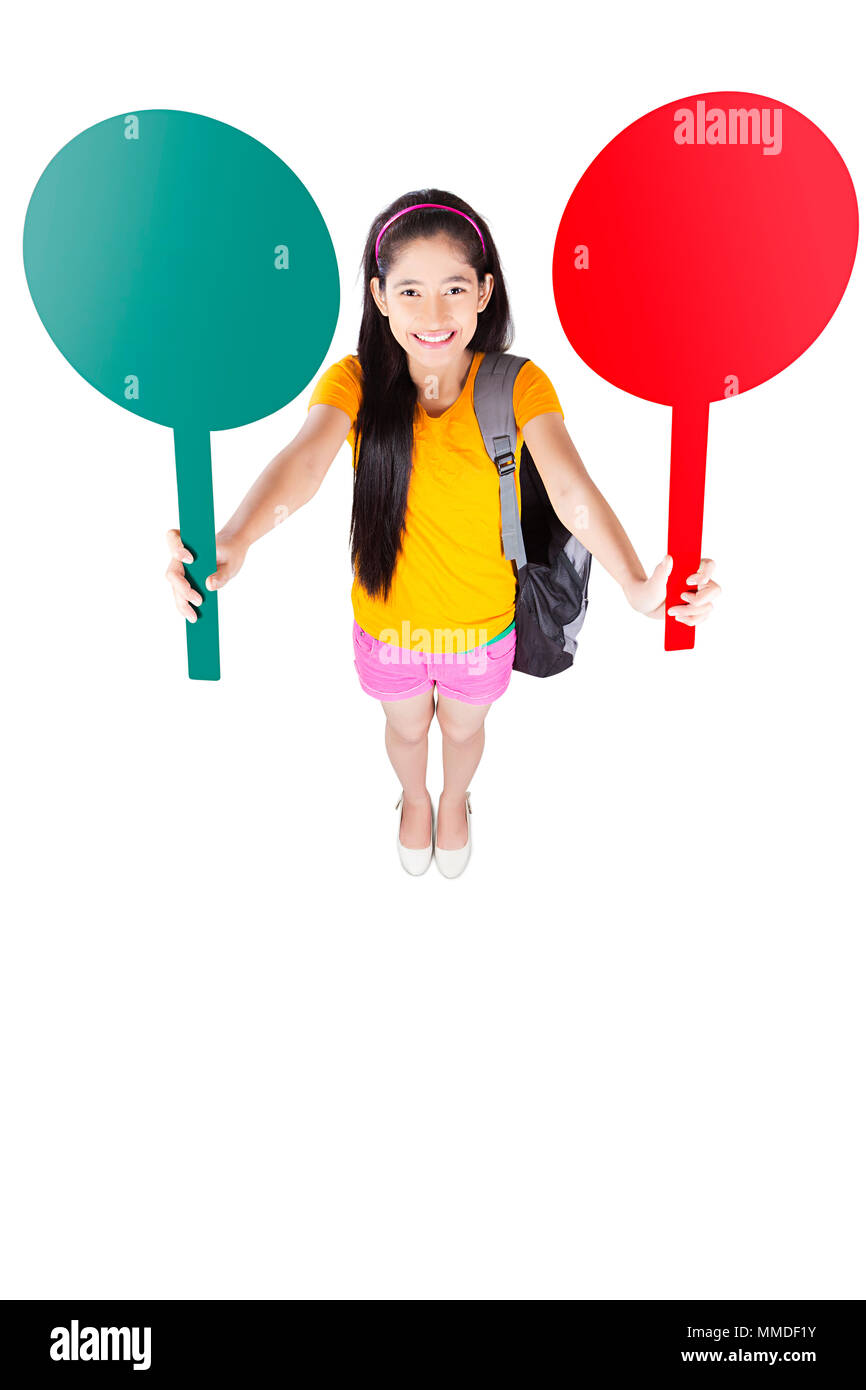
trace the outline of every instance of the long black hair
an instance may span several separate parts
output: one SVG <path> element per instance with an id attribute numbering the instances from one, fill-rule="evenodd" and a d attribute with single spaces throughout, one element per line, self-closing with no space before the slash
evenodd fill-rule
<path id="1" fill-rule="evenodd" d="M 370 596 L 387 598 L 402 540 L 413 453 L 413 429 L 419 405 L 417 387 L 409 372 L 407 356 L 373 298 L 369 280 L 377 276 L 384 282 L 402 246 L 412 240 L 445 232 L 468 264 L 474 268 L 480 285 L 487 273 L 494 275 L 494 289 L 468 346 L 474 351 L 508 351 L 514 335 L 505 282 L 496 248 L 486 222 L 474 208 L 451 192 L 436 188 L 424 188 L 401 195 L 376 216 L 367 235 L 362 261 L 364 303 L 357 350 L 362 372 L 362 400 L 355 428 L 355 468 L 350 537 L 352 568 Z M 443 203 L 463 211 L 476 222 L 484 237 L 484 249 L 476 231 L 465 218 L 438 208 L 415 209 L 396 220 L 381 239 L 377 264 L 375 244 L 382 226 L 399 210 L 420 202 Z"/>

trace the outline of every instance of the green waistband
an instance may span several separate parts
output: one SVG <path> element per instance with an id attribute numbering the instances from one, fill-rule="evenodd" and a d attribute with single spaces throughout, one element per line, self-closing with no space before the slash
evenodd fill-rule
<path id="1" fill-rule="evenodd" d="M 514 618 L 507 628 L 502 632 L 485 644 L 481 645 L 489 646 L 507 636 L 515 626 L 515 621 Z"/>

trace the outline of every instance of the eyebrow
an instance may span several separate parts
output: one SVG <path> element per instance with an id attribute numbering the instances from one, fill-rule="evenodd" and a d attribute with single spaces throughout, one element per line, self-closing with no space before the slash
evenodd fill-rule
<path id="1" fill-rule="evenodd" d="M 445 279 L 440 283 L 444 284 L 457 282 L 471 286 L 472 282 L 469 278 L 461 275 L 454 275 Z M 395 288 L 399 288 L 405 286 L 410 286 L 422 284 L 424 282 L 414 279 L 401 279 L 393 283 Z"/>

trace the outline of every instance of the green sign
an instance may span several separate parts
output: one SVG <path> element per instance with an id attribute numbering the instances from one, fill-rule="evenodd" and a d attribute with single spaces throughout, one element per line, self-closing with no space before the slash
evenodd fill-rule
<path id="1" fill-rule="evenodd" d="M 97 390 L 127 410 L 174 430 L 181 538 L 195 558 L 186 573 L 203 598 L 195 623 L 186 625 L 190 678 L 219 680 L 217 593 L 205 590 L 204 581 L 216 568 L 210 432 L 240 427 L 277 411 L 304 390 L 318 371 L 331 343 L 339 309 L 339 276 L 332 240 L 317 205 L 302 182 L 269 148 L 230 125 L 185 111 L 153 110 L 116 116 L 87 129 L 62 148 L 45 169 L 30 199 L 24 227 L 24 263 L 29 290 L 44 326 L 64 357 Z"/>

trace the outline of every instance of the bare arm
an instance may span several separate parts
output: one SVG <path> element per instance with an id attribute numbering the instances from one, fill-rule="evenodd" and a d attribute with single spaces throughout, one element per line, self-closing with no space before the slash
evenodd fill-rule
<path id="1" fill-rule="evenodd" d="M 277 525 L 314 496 L 350 429 L 352 422 L 344 411 L 332 405 L 318 404 L 310 409 L 301 430 L 270 462 L 250 489 L 231 518 L 217 536 L 225 541 L 239 540 L 247 550 L 251 544 Z"/>
<path id="2" fill-rule="evenodd" d="M 536 417 L 526 424 L 523 434 L 555 512 L 566 527 L 620 584 L 630 606 L 652 618 L 663 618 L 665 614 L 666 588 L 673 561 L 668 554 L 648 577 L 621 523 L 589 475 L 566 429 L 561 415 L 552 411 Z M 710 578 L 716 563 L 709 557 L 701 559 L 697 572 L 686 577 L 686 583 L 696 583 L 697 591 L 685 591 L 681 596 L 684 601 L 667 609 L 677 620 L 691 626 L 706 619 L 712 610 L 712 601 L 721 591 L 721 586 Z"/>
<path id="3" fill-rule="evenodd" d="M 526 424 L 523 433 L 556 515 L 624 589 L 627 598 L 634 585 L 647 579 L 645 571 L 620 521 L 587 472 L 578 452 L 566 429 L 562 416 L 557 413 L 547 413 L 536 417 Z"/>
<path id="4" fill-rule="evenodd" d="M 270 462 L 252 486 L 231 518 L 216 536 L 217 570 L 205 580 L 208 590 L 220 589 L 239 572 L 251 544 L 276 526 L 314 496 L 353 424 L 346 412 L 334 406 L 321 403 L 311 407 L 300 431 Z M 196 621 L 195 609 L 203 600 L 187 578 L 183 561 L 191 562 L 193 556 L 184 548 L 179 530 L 169 530 L 167 538 L 171 557 L 166 573 L 178 609 L 189 622 Z"/>

